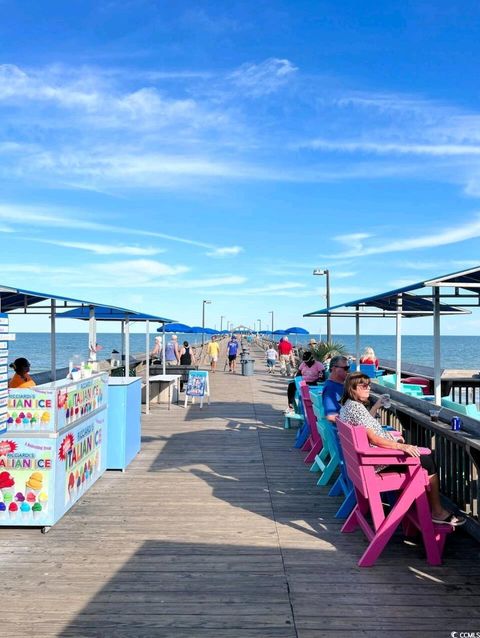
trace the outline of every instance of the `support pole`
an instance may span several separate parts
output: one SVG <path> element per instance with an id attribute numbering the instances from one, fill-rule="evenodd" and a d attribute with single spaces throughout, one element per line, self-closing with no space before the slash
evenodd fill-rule
<path id="1" fill-rule="evenodd" d="M 54 382 L 56 381 L 56 321 L 56 300 L 51 298 L 51 381 Z"/>
<path id="2" fill-rule="evenodd" d="M 330 307 L 330 279 L 329 270 L 327 269 L 325 270 L 326 278 L 326 295 L 327 309 L 331 308 Z M 327 315 L 327 342 L 330 343 L 332 342 L 331 323 L 331 317 L 330 312 Z"/>
<path id="3" fill-rule="evenodd" d="M 360 369 L 360 323 L 359 308 L 360 307 L 356 306 L 355 327 L 356 332 L 355 333 L 355 347 L 356 351 L 355 353 L 356 359 L 356 370 L 359 371 Z"/>
<path id="4" fill-rule="evenodd" d="M 93 361 L 97 361 L 96 346 L 96 327 L 95 310 L 93 306 L 89 306 L 89 360 Z"/>
<path id="5" fill-rule="evenodd" d="M 146 324 L 146 377 L 145 375 L 146 381 L 146 385 L 145 389 L 146 393 L 146 414 L 149 415 L 150 392 L 150 388 L 149 384 L 150 380 L 150 357 L 149 334 L 149 322 L 147 319 Z"/>
<path id="6" fill-rule="evenodd" d="M 123 319 L 121 322 L 121 345 L 120 360 L 122 361 L 124 360 L 124 356 L 125 344 L 124 345 L 125 339 L 125 322 Z"/>
<path id="7" fill-rule="evenodd" d="M 165 340 L 166 336 L 165 329 L 165 323 L 163 323 L 162 330 L 162 371 L 164 376 L 166 373 L 166 362 L 165 357 L 166 345 Z"/>
<path id="8" fill-rule="evenodd" d="M 125 377 L 129 378 L 129 371 L 130 351 L 130 347 L 129 320 L 127 315 L 125 323 Z"/>
<path id="9" fill-rule="evenodd" d="M 402 308 L 402 296 L 400 293 L 397 297 L 396 329 L 396 390 L 399 391 L 401 390 L 401 347 L 402 343 L 401 330 Z"/>
<path id="10" fill-rule="evenodd" d="M 434 349 L 434 387 L 435 403 L 439 406 L 441 406 L 441 357 L 440 334 L 440 292 L 438 288 L 432 288 L 433 304 L 434 308 L 433 323 Z"/>

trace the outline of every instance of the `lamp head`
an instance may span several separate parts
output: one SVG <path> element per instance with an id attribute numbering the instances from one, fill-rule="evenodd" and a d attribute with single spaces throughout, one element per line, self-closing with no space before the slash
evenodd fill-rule
<path id="1" fill-rule="evenodd" d="M 327 272 L 327 270 L 325 269 L 316 269 L 313 271 L 313 275 L 325 275 Z"/>

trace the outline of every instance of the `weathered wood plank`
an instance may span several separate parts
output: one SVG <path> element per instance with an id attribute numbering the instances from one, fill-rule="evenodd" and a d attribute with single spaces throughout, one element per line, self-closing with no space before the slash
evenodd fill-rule
<path id="1" fill-rule="evenodd" d="M 342 522 L 333 518 L 340 501 L 328 497 L 328 488 L 316 488 L 316 477 L 302 461 L 303 453 L 293 448 L 295 432 L 283 430 L 286 380 L 261 373 L 252 378 L 219 373 L 211 377 L 212 404 L 203 408 L 152 406 L 151 414 L 143 417 L 142 451 L 125 473 L 108 472 L 46 536 L 25 528 L 0 530 L 0 563 L 2 571 L 3 634 L 10 638 L 43 637 L 84 638 L 213 638 L 318 638 L 322 636 L 435 636 L 469 628 L 463 621 L 480 622 L 480 575 L 478 546 L 461 532 L 448 539 L 444 565 L 435 569 L 427 565 L 421 545 L 406 545 L 398 534 L 373 569 L 359 569 L 356 564 L 367 543 L 360 533 L 341 535 Z M 20 614 L 26 600 L 35 602 L 35 614 Z M 410 627 L 399 624 L 398 619 L 408 618 Z"/>

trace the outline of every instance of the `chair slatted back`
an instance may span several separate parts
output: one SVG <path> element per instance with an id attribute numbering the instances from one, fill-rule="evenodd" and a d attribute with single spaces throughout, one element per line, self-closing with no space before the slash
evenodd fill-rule
<path id="1" fill-rule="evenodd" d="M 361 451 L 369 446 L 365 428 L 353 426 L 344 422 L 337 417 L 337 429 L 347 471 L 349 477 L 357 489 L 366 497 L 368 497 L 368 488 L 367 479 L 365 471 L 368 468 L 363 468 L 360 457 Z"/>
<path id="2" fill-rule="evenodd" d="M 317 425 L 317 419 L 313 409 L 313 406 L 309 388 L 305 381 L 302 381 L 299 386 L 300 390 L 300 394 L 303 404 L 305 413 L 305 417 L 310 430 L 310 434 L 314 443 L 319 440 L 320 436 Z"/>

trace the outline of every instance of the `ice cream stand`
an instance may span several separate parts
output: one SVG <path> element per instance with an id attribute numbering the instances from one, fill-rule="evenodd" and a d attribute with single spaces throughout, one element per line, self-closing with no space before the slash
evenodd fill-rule
<path id="1" fill-rule="evenodd" d="M 72 379 L 56 380 L 55 331 L 56 302 L 61 302 L 64 308 L 75 307 L 87 304 L 89 308 L 99 306 L 85 301 L 7 287 L 0 287 L 1 323 L 2 330 L 0 339 L 1 363 L 4 376 L 0 390 L 0 526 L 34 526 L 46 531 L 60 519 L 102 475 L 106 468 L 106 457 L 108 439 L 107 422 L 108 392 L 108 374 L 82 371 Z M 8 315 L 14 311 L 33 314 L 49 314 L 51 318 L 51 381 L 31 388 L 6 389 L 6 367 L 8 359 L 8 340 L 14 337 L 8 331 Z"/>
<path id="2" fill-rule="evenodd" d="M 92 311 L 87 308 L 76 308 L 60 314 L 58 318 L 89 320 L 90 343 L 95 343 L 96 337 L 96 326 L 91 324 L 97 320 L 122 322 L 122 333 L 124 337 L 125 351 L 125 377 L 110 376 L 108 380 L 109 403 L 108 410 L 108 437 L 106 461 L 107 470 L 120 470 L 124 471 L 140 450 L 141 440 L 141 391 L 142 377 L 129 377 L 130 346 L 129 341 L 129 322 L 144 322 L 146 326 L 146 389 L 147 395 L 146 408 L 147 414 L 149 409 L 149 366 L 148 362 L 149 348 L 149 321 L 165 324 L 174 321 L 166 318 L 131 311 L 127 312 L 110 308 L 96 308 Z"/>

